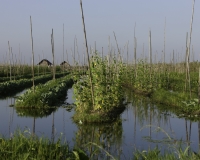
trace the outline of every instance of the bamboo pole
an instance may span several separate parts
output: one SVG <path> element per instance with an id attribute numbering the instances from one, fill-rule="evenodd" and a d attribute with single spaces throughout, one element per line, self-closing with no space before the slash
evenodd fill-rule
<path id="1" fill-rule="evenodd" d="M 187 87 L 188 77 L 188 68 L 187 70 L 188 64 L 188 59 L 187 61 L 188 57 L 187 59 L 188 54 L 187 56 L 188 52 L 187 53 L 188 47 L 187 45 L 188 41 L 188 31 L 186 34 L 186 49 L 185 62 L 185 66 L 186 64 L 185 69 L 186 76 L 185 81 L 185 91 L 187 91 Z"/>
<path id="2" fill-rule="evenodd" d="M 78 44 L 76 36 L 75 37 L 76 49 L 78 57 L 78 65 L 79 71 L 79 73 L 81 68 L 80 67 L 80 55 L 78 49 Z"/>
<path id="3" fill-rule="evenodd" d="M 63 25 L 63 61 L 64 63 L 64 23 Z M 63 74 L 64 76 L 64 69 L 65 65 L 63 62 Z"/>
<path id="4" fill-rule="evenodd" d="M 12 50 L 12 46 L 11 48 L 11 52 L 12 58 L 12 65 L 13 75 L 14 81 L 15 79 L 15 70 L 14 59 Z"/>
<path id="5" fill-rule="evenodd" d="M 12 74 L 11 71 L 12 73 L 11 68 L 11 58 L 10 53 L 11 55 L 10 50 L 10 44 L 8 40 L 8 44 L 9 56 L 9 62 L 10 74 L 10 81 L 12 80 L 11 76 L 12 78 Z"/>
<path id="6" fill-rule="evenodd" d="M 127 44 L 126 48 L 127 46 L 127 58 L 126 71 L 126 79 L 128 76 L 128 64 L 129 60 L 128 62 L 129 55 L 128 57 L 129 51 L 129 46 L 128 48 L 129 42 L 128 40 Z"/>
<path id="7" fill-rule="evenodd" d="M 163 56 L 163 60 L 165 66 L 165 52 L 166 38 L 166 18 L 165 16 L 165 20 L 164 31 L 164 45 Z"/>
<path id="8" fill-rule="evenodd" d="M 200 66 L 199 68 L 199 76 L 198 89 L 198 105 L 200 105 Z"/>
<path id="9" fill-rule="evenodd" d="M 137 59 L 136 51 L 137 47 L 137 40 L 135 34 L 136 23 L 135 22 L 134 31 L 134 61 L 135 75 L 135 80 L 137 77 L 137 67 L 136 63 Z"/>
<path id="10" fill-rule="evenodd" d="M 33 88 L 33 92 L 35 92 L 35 88 L 34 79 L 34 54 L 33 45 L 33 41 L 32 28 L 32 20 L 30 15 L 30 19 L 31 33 L 31 40 L 32 54 L 32 74 Z"/>
<path id="11" fill-rule="evenodd" d="M 116 36 L 114 31 L 113 31 L 116 43 L 118 51 L 118 55 L 120 58 L 121 63 L 122 61 L 122 60 L 119 47 L 118 44 Z"/>
<path id="12" fill-rule="evenodd" d="M 51 41 L 52 50 L 53 64 L 53 80 L 55 80 L 55 64 L 54 51 L 54 41 L 53 30 L 52 28 Z"/>
<path id="13" fill-rule="evenodd" d="M 150 83 L 151 81 L 152 67 L 152 50 L 151 37 L 151 30 L 149 30 L 149 56 L 150 70 Z"/>
<path id="14" fill-rule="evenodd" d="M 89 75 L 90 79 L 91 91 L 91 96 L 93 104 L 93 108 L 95 104 L 94 97 L 94 89 L 92 81 L 92 76 L 90 62 L 89 54 L 87 42 L 86 31 L 84 19 L 83 9 L 82 4 L 82 0 L 80 0 L 80 4 L 82 17 L 83 30 L 84 34 L 85 41 L 86 51 L 88 62 Z"/>
<path id="15" fill-rule="evenodd" d="M 188 83 L 190 95 L 190 99 L 191 97 L 191 91 L 190 76 L 190 70 L 189 66 L 190 56 L 190 48 L 191 44 L 192 30 L 193 20 L 194 14 L 194 10 L 195 0 L 193 0 L 192 14 L 190 28 L 190 33 L 188 45 L 187 56 L 187 65 L 188 79 Z"/>

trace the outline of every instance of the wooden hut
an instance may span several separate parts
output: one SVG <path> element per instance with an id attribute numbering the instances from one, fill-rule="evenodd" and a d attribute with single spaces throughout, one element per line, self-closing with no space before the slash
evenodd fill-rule
<path id="1" fill-rule="evenodd" d="M 70 69 L 71 68 L 70 64 L 65 61 L 64 61 L 60 64 L 61 68 L 67 69 Z"/>
<path id="2" fill-rule="evenodd" d="M 37 65 L 44 66 L 48 66 L 48 67 L 52 66 L 52 63 L 46 59 L 44 59 L 40 61 Z"/>

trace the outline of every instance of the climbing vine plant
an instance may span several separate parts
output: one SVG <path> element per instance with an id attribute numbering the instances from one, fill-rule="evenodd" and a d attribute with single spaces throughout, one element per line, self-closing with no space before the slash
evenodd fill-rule
<path id="1" fill-rule="evenodd" d="M 83 113 L 89 113 L 97 111 L 105 112 L 110 110 L 114 107 L 118 107 L 121 104 L 123 96 L 123 92 L 121 84 L 122 84 L 122 77 L 123 65 L 122 63 L 118 61 L 116 57 L 100 57 L 100 55 L 96 52 L 92 55 L 90 63 L 92 76 L 92 81 L 94 89 L 94 104 L 93 106 L 90 87 L 89 76 L 89 71 L 85 72 L 87 73 L 79 77 L 75 77 L 75 79 L 77 79 L 76 83 L 73 85 L 75 98 L 76 110 L 78 112 Z"/>

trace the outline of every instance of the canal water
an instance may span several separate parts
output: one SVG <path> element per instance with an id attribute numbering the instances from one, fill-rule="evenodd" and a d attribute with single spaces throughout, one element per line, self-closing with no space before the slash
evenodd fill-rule
<path id="1" fill-rule="evenodd" d="M 47 110 L 29 110 L 31 109 L 21 110 L 11 106 L 15 103 L 15 98 L 0 99 L 0 134 L 6 137 L 10 137 L 16 129 L 27 130 L 41 136 L 47 137 L 54 141 L 60 136 L 68 142 L 70 147 L 72 148 L 76 146 L 85 150 L 87 154 L 94 157 L 94 159 L 104 159 L 106 154 L 108 160 L 110 159 L 109 155 L 119 159 L 129 159 L 133 157 L 133 153 L 137 150 L 143 151 L 157 147 L 162 151 L 165 149 L 171 149 L 175 154 L 181 143 L 181 146 L 185 146 L 190 145 L 193 152 L 199 152 L 200 128 L 199 121 L 191 121 L 184 118 L 180 118 L 169 111 L 160 109 L 147 98 L 136 97 L 133 93 L 126 93 L 126 99 L 127 105 L 125 111 L 119 116 L 115 122 L 107 124 L 89 124 L 91 125 L 73 123 L 72 118 L 74 111 L 67 107 L 69 104 L 73 104 L 73 89 L 68 89 L 66 100 L 60 107 Z"/>

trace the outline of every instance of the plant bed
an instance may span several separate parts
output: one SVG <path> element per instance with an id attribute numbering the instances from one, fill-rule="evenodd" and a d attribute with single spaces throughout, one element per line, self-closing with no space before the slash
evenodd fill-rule
<path id="1" fill-rule="evenodd" d="M 119 115 L 117 110 L 124 110 L 124 107 L 122 107 L 123 97 L 123 88 L 121 84 L 123 78 L 122 75 L 123 69 L 123 65 L 121 62 L 117 62 L 116 57 L 113 57 L 113 61 L 110 61 L 106 58 L 101 57 L 96 51 L 92 56 L 90 63 L 90 69 L 84 75 L 80 75 L 74 78 L 76 81 L 73 86 L 75 99 L 75 113 L 73 117 L 74 121 L 77 122 L 82 121 L 86 123 L 92 123 L 92 122 L 96 123 L 109 122 L 113 120 L 115 116 Z"/>
<path id="2" fill-rule="evenodd" d="M 200 118 L 200 108 L 198 104 L 198 100 L 195 95 L 196 94 L 192 94 L 192 98 L 190 101 L 190 97 L 188 93 L 182 92 L 167 91 L 163 89 L 154 90 L 151 94 L 142 94 L 139 92 L 138 94 L 137 90 L 135 93 L 135 90 L 131 89 L 134 93 L 135 94 L 149 97 L 152 103 L 158 104 L 165 105 L 165 109 L 172 109 L 175 114 L 179 117 L 185 117 L 192 120 Z"/>
<path id="3" fill-rule="evenodd" d="M 200 116 L 200 108 L 198 105 L 198 98 L 197 100 L 195 94 L 193 94 L 191 99 L 191 101 L 188 93 L 180 92 L 167 91 L 162 89 L 154 91 L 150 98 L 154 102 L 166 105 L 168 106 L 168 108 L 174 107 L 172 108 L 177 108 L 179 114 L 183 114 L 186 116 L 190 115 L 191 116 Z"/>
<path id="4" fill-rule="evenodd" d="M 150 97 L 153 92 L 153 91 L 149 89 L 149 90 L 140 89 L 132 86 L 133 85 L 127 84 L 123 83 L 125 84 L 122 84 L 122 85 L 124 88 L 132 90 L 133 92 L 139 95 Z"/>
<path id="5" fill-rule="evenodd" d="M 68 76 L 56 80 L 52 80 L 43 85 L 41 84 L 35 87 L 35 93 L 32 88 L 28 90 L 25 93 L 18 97 L 17 98 L 15 106 L 18 107 L 27 107 L 40 108 L 58 105 L 59 104 L 65 100 L 66 94 L 66 89 L 72 86 L 73 82 L 69 74 Z"/>
<path id="6" fill-rule="evenodd" d="M 15 95 L 16 93 L 21 91 L 25 89 L 26 88 L 31 87 L 33 82 L 32 83 L 32 79 L 22 79 L 18 80 L 14 80 L 1 83 L 0 84 L 0 97 L 3 98 L 9 96 Z M 52 75 L 48 74 L 50 75 L 44 75 L 35 77 L 35 83 L 36 85 L 40 83 L 44 83 L 51 79 L 52 79 Z M 61 73 L 57 74 L 56 75 L 57 79 L 58 78 L 63 76 L 63 74 Z"/>

